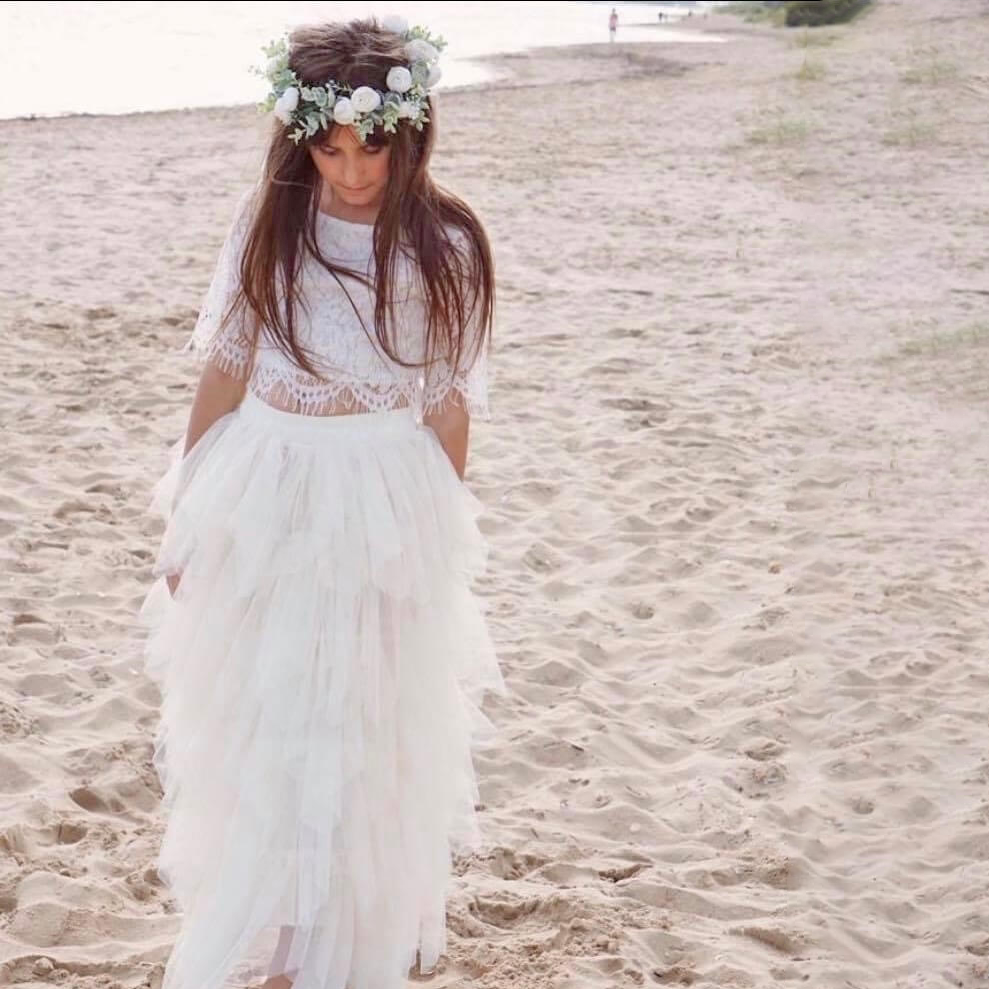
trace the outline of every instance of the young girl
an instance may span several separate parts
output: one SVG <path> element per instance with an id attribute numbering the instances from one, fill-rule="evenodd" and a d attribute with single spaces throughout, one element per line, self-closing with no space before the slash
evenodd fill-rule
<path id="1" fill-rule="evenodd" d="M 148 628 L 145 662 L 163 694 L 154 761 L 163 785 L 167 822 L 157 866 L 181 910 L 181 924 L 161 989 L 215 989 L 233 985 L 283 989 L 400 989 L 411 966 L 432 970 L 445 948 L 445 903 L 453 853 L 480 843 L 471 744 L 494 727 L 479 707 L 485 690 L 506 690 L 484 617 L 470 585 L 486 564 L 487 544 L 475 522 L 482 505 L 463 483 L 470 417 L 488 418 L 486 361 L 493 309 L 493 265 L 487 237 L 470 207 L 432 181 L 428 169 L 435 138 L 433 87 L 441 41 L 394 18 L 300 27 L 266 50 L 274 121 L 262 179 L 241 196 L 189 346 L 204 364 L 184 438 L 171 446 L 171 466 L 156 484 L 154 504 L 166 518 L 151 589 L 140 610 Z"/>

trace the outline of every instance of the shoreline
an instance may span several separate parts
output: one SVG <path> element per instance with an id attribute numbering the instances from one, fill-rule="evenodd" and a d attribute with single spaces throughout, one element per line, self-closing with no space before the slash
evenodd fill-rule
<path id="1" fill-rule="evenodd" d="M 522 64 L 537 65 L 543 63 L 546 70 L 537 82 L 527 82 L 522 85 L 549 85 L 562 81 L 549 71 L 549 67 L 565 63 L 568 56 L 577 58 L 600 57 L 609 52 L 617 53 L 645 49 L 650 52 L 663 49 L 678 49 L 692 45 L 719 45 L 719 41 L 713 39 L 709 41 L 669 41 L 599 42 L 538 46 L 514 52 L 494 52 L 472 57 L 465 61 L 510 73 Z M 242 113 L 257 106 L 256 102 L 239 103 L 124 111 L 119 113 L 72 111 L 60 114 L 24 115 L 0 118 L 0 127 L 70 120 L 98 121 L 104 119 L 122 120 L 181 114 L 213 114 L 225 112 Z M 440 88 L 437 92 L 440 100 L 444 101 L 459 94 L 518 88 L 517 81 L 507 75 L 493 75 L 491 79 Z M 699 25 L 690 25 L 693 34 L 723 33 L 703 28 Z M 654 25 L 665 30 L 675 31 L 680 26 L 674 22 Z M 635 26 L 652 28 L 652 24 L 642 23 Z M 578 77 L 569 81 L 578 82 Z"/>

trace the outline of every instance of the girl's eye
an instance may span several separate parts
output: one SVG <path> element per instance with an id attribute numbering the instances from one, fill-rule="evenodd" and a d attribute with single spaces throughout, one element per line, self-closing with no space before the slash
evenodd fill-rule
<path id="1" fill-rule="evenodd" d="M 366 154 L 374 155 L 379 154 L 382 150 L 382 146 L 372 146 L 368 145 L 363 149 Z M 336 149 L 320 146 L 319 149 L 321 153 L 328 156 L 332 156 L 336 154 Z"/>

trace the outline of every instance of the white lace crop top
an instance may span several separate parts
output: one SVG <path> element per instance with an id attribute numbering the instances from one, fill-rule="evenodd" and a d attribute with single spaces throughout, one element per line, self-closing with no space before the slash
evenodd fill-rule
<path id="1" fill-rule="evenodd" d="M 477 355 L 472 326 L 466 328 L 460 367 L 455 374 L 443 359 L 435 360 L 428 368 L 404 367 L 386 356 L 374 336 L 374 292 L 351 277 L 344 280 L 369 332 L 365 331 L 343 289 L 330 273 L 307 254 L 298 285 L 307 305 L 296 307 L 296 333 L 322 378 L 309 375 L 261 333 L 254 355 L 236 314 L 221 331 L 218 325 L 238 287 L 239 261 L 249 222 L 248 209 L 250 190 L 240 197 L 194 328 L 183 349 L 246 382 L 249 391 L 282 410 L 314 415 L 411 407 L 418 418 L 442 407 L 448 399 L 457 397 L 470 415 L 489 420 L 486 344 Z M 373 226 L 343 220 L 318 212 L 316 238 L 323 256 L 373 276 Z M 394 347 L 402 358 L 420 361 L 424 348 L 424 302 L 415 290 L 409 262 L 398 265 L 406 302 L 398 308 Z"/>

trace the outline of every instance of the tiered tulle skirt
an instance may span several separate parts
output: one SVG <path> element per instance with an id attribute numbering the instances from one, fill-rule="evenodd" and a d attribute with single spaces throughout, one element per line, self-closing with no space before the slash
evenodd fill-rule
<path id="1" fill-rule="evenodd" d="M 297 989 L 400 989 L 411 965 L 431 971 L 446 947 L 445 906 L 454 852 L 475 850 L 481 843 L 472 748 L 495 731 L 480 706 L 484 691 L 506 689 L 473 582 L 487 564 L 487 544 L 475 521 L 483 505 L 458 478 L 435 433 L 405 410 L 317 418 L 276 410 L 249 393 L 236 411 L 218 418 L 183 459 L 182 440 L 173 445 L 171 465 L 156 485 L 153 506 L 168 520 L 153 569 L 157 578 L 139 612 L 146 627 L 145 668 L 159 685 L 162 699 L 154 762 L 162 782 L 166 825 L 157 866 L 181 913 L 181 925 L 161 989 L 215 989 L 259 985 L 270 975 L 285 973 Z M 173 598 L 163 575 L 183 573 Z"/>

